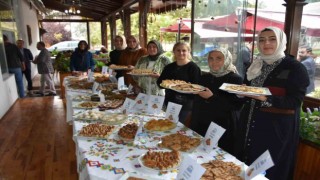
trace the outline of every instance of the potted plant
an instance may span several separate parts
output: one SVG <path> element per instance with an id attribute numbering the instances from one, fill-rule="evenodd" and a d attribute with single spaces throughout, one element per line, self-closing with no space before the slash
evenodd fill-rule
<path id="1" fill-rule="evenodd" d="M 301 111 L 300 116 L 300 136 L 304 139 L 308 140 L 315 143 L 316 144 L 320 145 L 320 113 L 318 109 L 316 108 L 312 113 L 311 111 L 308 107 L 306 112 Z"/>

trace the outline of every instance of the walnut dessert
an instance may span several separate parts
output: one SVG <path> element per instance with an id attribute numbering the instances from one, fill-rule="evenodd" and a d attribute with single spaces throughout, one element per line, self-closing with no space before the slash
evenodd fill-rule
<path id="1" fill-rule="evenodd" d="M 153 74 L 153 70 L 151 69 L 134 69 L 129 73 L 133 74 L 144 75 Z"/>
<path id="2" fill-rule="evenodd" d="M 138 129 L 138 125 L 134 123 L 130 124 L 128 124 L 124 126 L 118 131 L 118 135 L 123 138 L 132 140 L 134 139 Z"/>
<path id="3" fill-rule="evenodd" d="M 129 66 L 125 65 L 117 65 L 113 64 L 108 67 L 111 69 L 116 69 L 114 70 L 121 69 L 129 69 Z"/>
<path id="4" fill-rule="evenodd" d="M 160 170 L 166 170 L 172 168 L 174 168 L 178 166 L 181 160 L 180 152 L 172 150 L 174 151 L 163 152 L 159 151 L 148 151 L 142 158 L 143 165 L 150 168 Z"/>
<path id="5" fill-rule="evenodd" d="M 82 127 L 82 128 L 79 133 L 80 136 L 93 137 L 100 137 L 104 138 L 109 136 L 115 128 L 115 126 L 109 126 L 109 125 L 94 123 L 96 124 L 90 124 L 86 126 Z"/>
<path id="6" fill-rule="evenodd" d="M 114 99 L 112 100 L 107 100 L 102 104 L 99 105 L 99 108 L 104 109 L 115 109 L 121 106 L 124 102 L 124 100 L 122 99 Z"/>
<path id="7" fill-rule="evenodd" d="M 262 88 L 258 87 L 247 86 L 239 85 L 229 85 L 224 88 L 227 90 L 237 91 L 244 92 L 255 93 L 260 94 L 264 94 L 265 92 L 266 91 Z"/>
<path id="8" fill-rule="evenodd" d="M 151 120 L 147 122 L 144 126 L 147 130 L 156 131 L 164 131 L 174 129 L 176 126 L 177 125 L 173 122 L 167 119 L 161 119 L 155 120 L 157 119 L 151 119 Z"/>
<path id="9" fill-rule="evenodd" d="M 187 84 L 187 82 L 180 80 L 163 80 L 161 84 L 160 84 L 162 87 L 169 88 L 172 86 L 183 84 Z"/>
<path id="10" fill-rule="evenodd" d="M 175 90 L 182 91 L 194 92 L 203 91 L 205 88 L 199 85 L 193 84 L 187 83 L 189 84 L 183 84 L 172 86 L 171 85 L 171 89 Z"/>
<path id="11" fill-rule="evenodd" d="M 98 102 L 94 102 L 88 101 L 87 102 L 83 102 L 78 104 L 77 107 L 80 108 L 89 108 L 87 109 L 98 107 L 99 103 Z"/>
<path id="12" fill-rule="evenodd" d="M 94 77 L 94 78 L 97 83 L 105 83 L 109 81 L 109 76 L 105 75 L 101 75 Z"/>
<path id="13" fill-rule="evenodd" d="M 162 137 L 161 140 L 162 141 L 159 145 L 159 147 L 173 149 L 171 150 L 182 151 L 188 151 L 195 148 L 200 145 L 201 142 L 199 138 L 193 138 L 177 133 L 176 134 L 172 134 Z"/>
<path id="14" fill-rule="evenodd" d="M 206 163 L 201 164 L 206 170 L 202 177 L 201 176 L 201 180 L 220 180 L 224 179 L 233 180 L 242 180 L 244 179 L 239 176 L 241 172 L 241 167 L 231 162 L 226 162 L 219 160 L 213 160 Z"/>

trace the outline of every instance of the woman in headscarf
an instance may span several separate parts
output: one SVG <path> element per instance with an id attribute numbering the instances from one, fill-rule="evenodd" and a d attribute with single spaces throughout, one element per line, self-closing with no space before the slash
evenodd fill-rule
<path id="1" fill-rule="evenodd" d="M 131 35 L 126 38 L 126 40 L 127 46 L 123 52 L 121 54 L 119 60 L 119 65 L 134 66 L 135 66 L 137 62 L 142 56 L 147 55 L 147 50 L 144 48 L 142 48 L 140 47 L 138 38 L 135 37 Z M 127 85 L 132 84 L 132 85 L 136 85 L 135 82 L 131 76 L 132 75 L 125 74 L 130 71 L 123 71 L 124 78 Z"/>
<path id="2" fill-rule="evenodd" d="M 236 119 L 237 110 L 241 109 L 242 102 L 237 98 L 235 94 L 231 94 L 218 88 L 224 83 L 238 84 L 242 84 L 242 80 L 241 76 L 237 74 L 236 67 L 232 63 L 232 57 L 231 53 L 227 50 L 223 48 L 217 48 L 217 49 L 210 51 L 208 55 L 208 65 L 210 69 L 210 72 L 206 73 L 204 71 L 200 78 L 199 84 L 206 87 L 205 91 L 199 93 L 195 99 L 192 113 L 191 128 L 198 133 L 204 137 L 211 122 L 215 123 L 227 130 L 225 132 L 219 141 L 218 146 L 228 152 L 233 154 L 234 150 L 234 144 L 235 140 L 234 135 L 234 128 L 236 123 Z"/>
<path id="3" fill-rule="evenodd" d="M 76 51 L 72 53 L 70 63 L 70 69 L 73 74 L 75 74 L 78 72 L 86 72 L 90 69 L 93 73 L 95 66 L 91 52 L 88 51 L 88 45 L 86 41 L 82 40 L 80 42 L 79 40 L 78 47 L 74 50 Z"/>
<path id="4" fill-rule="evenodd" d="M 161 44 L 158 41 L 154 40 L 150 40 L 147 45 L 147 49 L 148 55 L 140 58 L 135 67 L 137 69 L 152 69 L 154 73 L 155 74 L 149 75 L 151 76 L 134 77 L 134 79 L 137 83 L 138 88 L 140 88 L 142 92 L 151 95 L 159 95 L 164 96 L 164 90 L 159 88 L 156 83 L 158 78 L 162 72 L 163 68 L 171 62 L 167 56 L 163 55 L 164 51 Z"/>
<path id="5" fill-rule="evenodd" d="M 114 50 L 110 52 L 109 57 L 110 57 L 110 61 L 107 65 L 109 66 L 113 64 L 115 65 L 119 65 L 119 61 L 121 54 L 124 50 L 126 46 L 125 37 L 117 35 L 114 40 L 114 44 L 115 48 Z M 122 75 L 121 71 L 116 71 L 116 77 L 117 79 Z"/>
<path id="6" fill-rule="evenodd" d="M 284 180 L 293 179 L 293 173 L 295 162 L 296 153 L 299 137 L 299 122 L 300 108 L 309 83 L 308 74 L 306 70 L 302 64 L 289 55 L 285 55 L 284 51 L 286 48 L 286 35 L 281 29 L 274 27 L 263 28 L 258 36 L 258 49 L 260 53 L 248 69 L 246 78 L 244 83 L 249 86 L 262 87 L 268 87 L 272 95 L 268 96 L 245 96 L 245 103 L 240 116 L 240 121 L 242 126 L 242 131 L 239 135 L 240 139 L 238 158 L 248 164 L 252 163 L 262 154 L 268 149 L 275 165 L 266 171 L 266 178 L 273 180 Z"/>

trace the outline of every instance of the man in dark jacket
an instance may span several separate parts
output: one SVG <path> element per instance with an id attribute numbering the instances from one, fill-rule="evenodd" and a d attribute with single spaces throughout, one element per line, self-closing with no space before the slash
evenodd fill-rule
<path id="1" fill-rule="evenodd" d="M 23 81 L 22 76 L 22 71 L 24 71 L 25 67 L 24 59 L 21 53 L 18 48 L 15 44 L 10 43 L 8 37 L 5 35 L 3 35 L 3 39 L 5 47 L 6 58 L 8 67 L 9 73 L 14 74 L 19 96 L 21 98 L 23 98 L 25 94 L 24 91 Z"/>
<path id="2" fill-rule="evenodd" d="M 307 88 L 307 94 L 314 91 L 315 89 L 315 84 L 314 82 L 315 80 L 316 64 L 314 60 L 312 52 L 312 48 L 309 46 L 305 45 L 300 47 L 299 46 L 298 57 L 297 59 L 306 67 L 308 74 L 310 83 L 308 87 Z"/>
<path id="3" fill-rule="evenodd" d="M 24 47 L 24 41 L 22 40 L 17 40 L 16 44 L 23 56 L 24 57 L 25 69 L 23 72 L 24 76 L 25 75 L 28 85 L 28 88 L 29 94 L 33 88 L 31 74 L 31 62 L 33 59 L 33 55 L 29 49 L 25 48 Z"/>

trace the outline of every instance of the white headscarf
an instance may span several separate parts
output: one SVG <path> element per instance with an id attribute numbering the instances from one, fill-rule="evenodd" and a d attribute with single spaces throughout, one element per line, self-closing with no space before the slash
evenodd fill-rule
<path id="1" fill-rule="evenodd" d="M 218 51 L 216 52 L 221 52 L 224 56 L 224 65 L 219 69 L 221 70 L 215 71 L 210 68 L 210 72 L 213 76 L 218 77 L 224 76 L 225 75 L 231 72 L 237 73 L 236 67 L 232 64 L 232 56 L 230 52 L 226 49 L 222 48 L 218 48 L 209 52 L 209 56 L 212 52 Z"/>
<path id="2" fill-rule="evenodd" d="M 287 44 L 286 35 L 280 28 L 269 26 L 271 27 L 267 27 L 261 30 L 258 36 L 258 42 L 262 32 L 266 30 L 272 30 L 275 34 L 277 42 L 277 46 L 275 51 L 272 55 L 268 55 L 262 54 L 263 51 L 261 50 L 259 45 L 257 46 L 260 53 L 257 58 L 258 59 L 254 59 L 247 71 L 247 78 L 249 81 L 257 77 L 261 74 L 261 70 L 263 63 L 264 62 L 268 64 L 271 64 L 280 59 L 286 56 L 284 52 L 286 48 L 286 42 Z"/>

